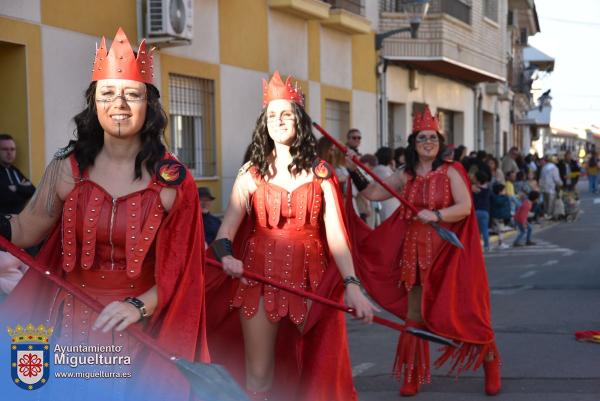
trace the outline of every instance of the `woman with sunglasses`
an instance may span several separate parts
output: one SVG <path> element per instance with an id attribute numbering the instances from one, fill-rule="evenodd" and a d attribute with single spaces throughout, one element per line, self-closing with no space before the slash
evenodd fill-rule
<path id="1" fill-rule="evenodd" d="M 406 165 L 384 180 L 420 211 L 416 215 L 403 205 L 382 225 L 370 232 L 351 215 L 350 228 L 361 252 L 357 270 L 368 291 L 382 306 L 404 319 L 407 326 L 426 330 L 451 339 L 459 344 L 459 348 L 447 347 L 436 363 L 438 367 L 448 360 L 452 360 L 452 371 L 459 373 L 470 368 L 476 369 L 483 364 L 485 371 L 485 392 L 491 396 L 500 392 L 499 354 L 495 344 L 490 315 L 489 289 L 468 178 L 460 163 L 444 159 L 444 138 L 440 132 L 437 120 L 426 106 L 423 114 L 416 114 L 406 150 Z M 414 396 L 422 383 L 430 382 L 428 342 L 403 331 L 400 336 L 395 360 L 394 373 L 398 379 L 405 377 L 400 392 L 403 396 Z M 378 201 L 389 199 L 391 195 L 380 185 L 370 182 L 355 168 L 351 176 L 360 193 L 368 199 Z M 464 251 L 444 241 L 436 232 L 432 224 L 438 224 L 456 233 L 464 246 Z"/>
<path id="2" fill-rule="evenodd" d="M 172 364 L 160 361 L 155 355 L 143 351 L 139 343 L 124 330 L 134 324 L 152 336 L 165 351 L 192 361 L 209 362 L 205 331 L 203 279 L 204 238 L 198 198 L 194 180 L 186 168 L 167 152 L 163 141 L 167 119 L 159 100 L 159 92 L 153 84 L 153 56 L 143 40 L 136 55 L 123 31 L 119 29 L 108 53 L 104 37 L 96 52 L 91 83 L 85 93 L 85 108 L 74 117 L 76 139 L 57 153 L 48 167 L 32 200 L 21 213 L 2 226 L 2 234 L 22 249 L 46 240 L 37 260 L 52 274 L 75 286 L 104 307 L 100 313 L 85 304 L 74 294 L 53 284 L 31 268 L 5 303 L 0 315 L 14 314 L 18 320 L 54 327 L 53 342 L 64 345 L 91 345 L 121 349 L 120 356 L 129 356 L 137 368 L 132 370 L 138 378 L 153 378 L 142 386 L 159 399 L 161 394 L 187 399 L 189 388 L 185 379 Z M 76 399 L 78 386 L 74 386 L 68 394 Z M 106 381 L 116 386 L 122 381 Z"/>

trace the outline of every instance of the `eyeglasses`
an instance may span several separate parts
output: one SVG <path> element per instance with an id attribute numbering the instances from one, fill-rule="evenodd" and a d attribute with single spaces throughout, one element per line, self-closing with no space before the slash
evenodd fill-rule
<path id="1" fill-rule="evenodd" d="M 271 115 L 267 117 L 267 121 L 268 123 L 272 123 L 282 121 L 286 121 L 284 122 L 290 121 L 294 121 L 295 119 L 295 115 L 291 111 L 289 112 L 282 112 L 279 116 Z"/>
<path id="2" fill-rule="evenodd" d="M 125 102 L 129 103 L 133 103 L 140 102 L 146 99 L 145 95 L 141 95 L 136 93 L 127 93 L 123 95 L 107 95 L 103 96 L 103 95 L 96 97 L 96 101 L 103 103 L 111 103 L 115 101 L 119 98 L 122 98 Z"/>
<path id="3" fill-rule="evenodd" d="M 361 140 L 362 137 L 360 136 L 351 136 L 350 139 L 353 140 Z"/>
<path id="4" fill-rule="evenodd" d="M 416 143 L 423 143 L 430 142 L 435 143 L 439 142 L 439 139 L 437 135 L 428 136 L 424 135 L 420 135 L 415 138 Z"/>

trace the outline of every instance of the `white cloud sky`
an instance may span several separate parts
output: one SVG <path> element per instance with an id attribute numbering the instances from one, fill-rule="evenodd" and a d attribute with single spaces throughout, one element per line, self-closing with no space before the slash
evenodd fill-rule
<path id="1" fill-rule="evenodd" d="M 535 0 L 540 24 L 541 32 L 530 38 L 529 44 L 555 58 L 555 70 L 547 77 L 536 83 L 542 90 L 551 89 L 552 101 L 552 125 L 562 126 L 600 124 L 600 0 Z"/>

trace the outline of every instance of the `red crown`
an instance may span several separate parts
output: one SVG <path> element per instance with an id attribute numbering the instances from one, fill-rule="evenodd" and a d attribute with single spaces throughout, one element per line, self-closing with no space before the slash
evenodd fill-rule
<path id="1" fill-rule="evenodd" d="M 275 71 L 269 83 L 263 79 L 263 107 L 266 107 L 270 101 L 278 99 L 284 99 L 297 104 L 303 107 L 304 105 L 304 97 L 301 91 L 297 85 L 292 85 L 292 77 L 288 76 L 284 84 L 277 70 Z"/>
<path id="2" fill-rule="evenodd" d="M 417 132 L 427 130 L 432 130 L 438 132 L 440 132 L 438 120 L 437 118 L 432 116 L 431 112 L 428 106 L 426 105 L 423 113 L 415 113 L 413 121 L 413 127 L 412 132 Z"/>
<path id="3" fill-rule="evenodd" d="M 100 47 L 97 46 L 92 77 L 92 81 L 97 81 L 103 79 L 127 79 L 152 84 L 153 82 L 153 50 L 147 51 L 145 40 L 141 41 L 138 51 L 137 58 L 136 58 L 129 41 L 122 28 L 119 28 L 113 41 L 109 52 L 107 52 L 105 36 L 101 39 Z"/>

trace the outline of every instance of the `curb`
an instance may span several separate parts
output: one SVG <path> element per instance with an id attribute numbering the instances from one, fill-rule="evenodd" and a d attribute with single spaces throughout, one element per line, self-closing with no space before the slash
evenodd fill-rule
<path id="1" fill-rule="evenodd" d="M 534 229 L 533 232 L 534 235 L 544 231 L 550 228 L 555 226 L 561 222 L 557 221 L 548 221 L 541 225 L 536 225 L 538 229 Z M 514 230 L 507 231 L 503 233 L 505 243 L 517 234 L 517 230 L 513 229 Z M 489 240 L 490 246 L 494 245 L 498 245 L 499 238 L 497 234 L 491 235 L 490 236 Z M 483 245 L 483 241 L 481 241 L 482 247 Z"/>

